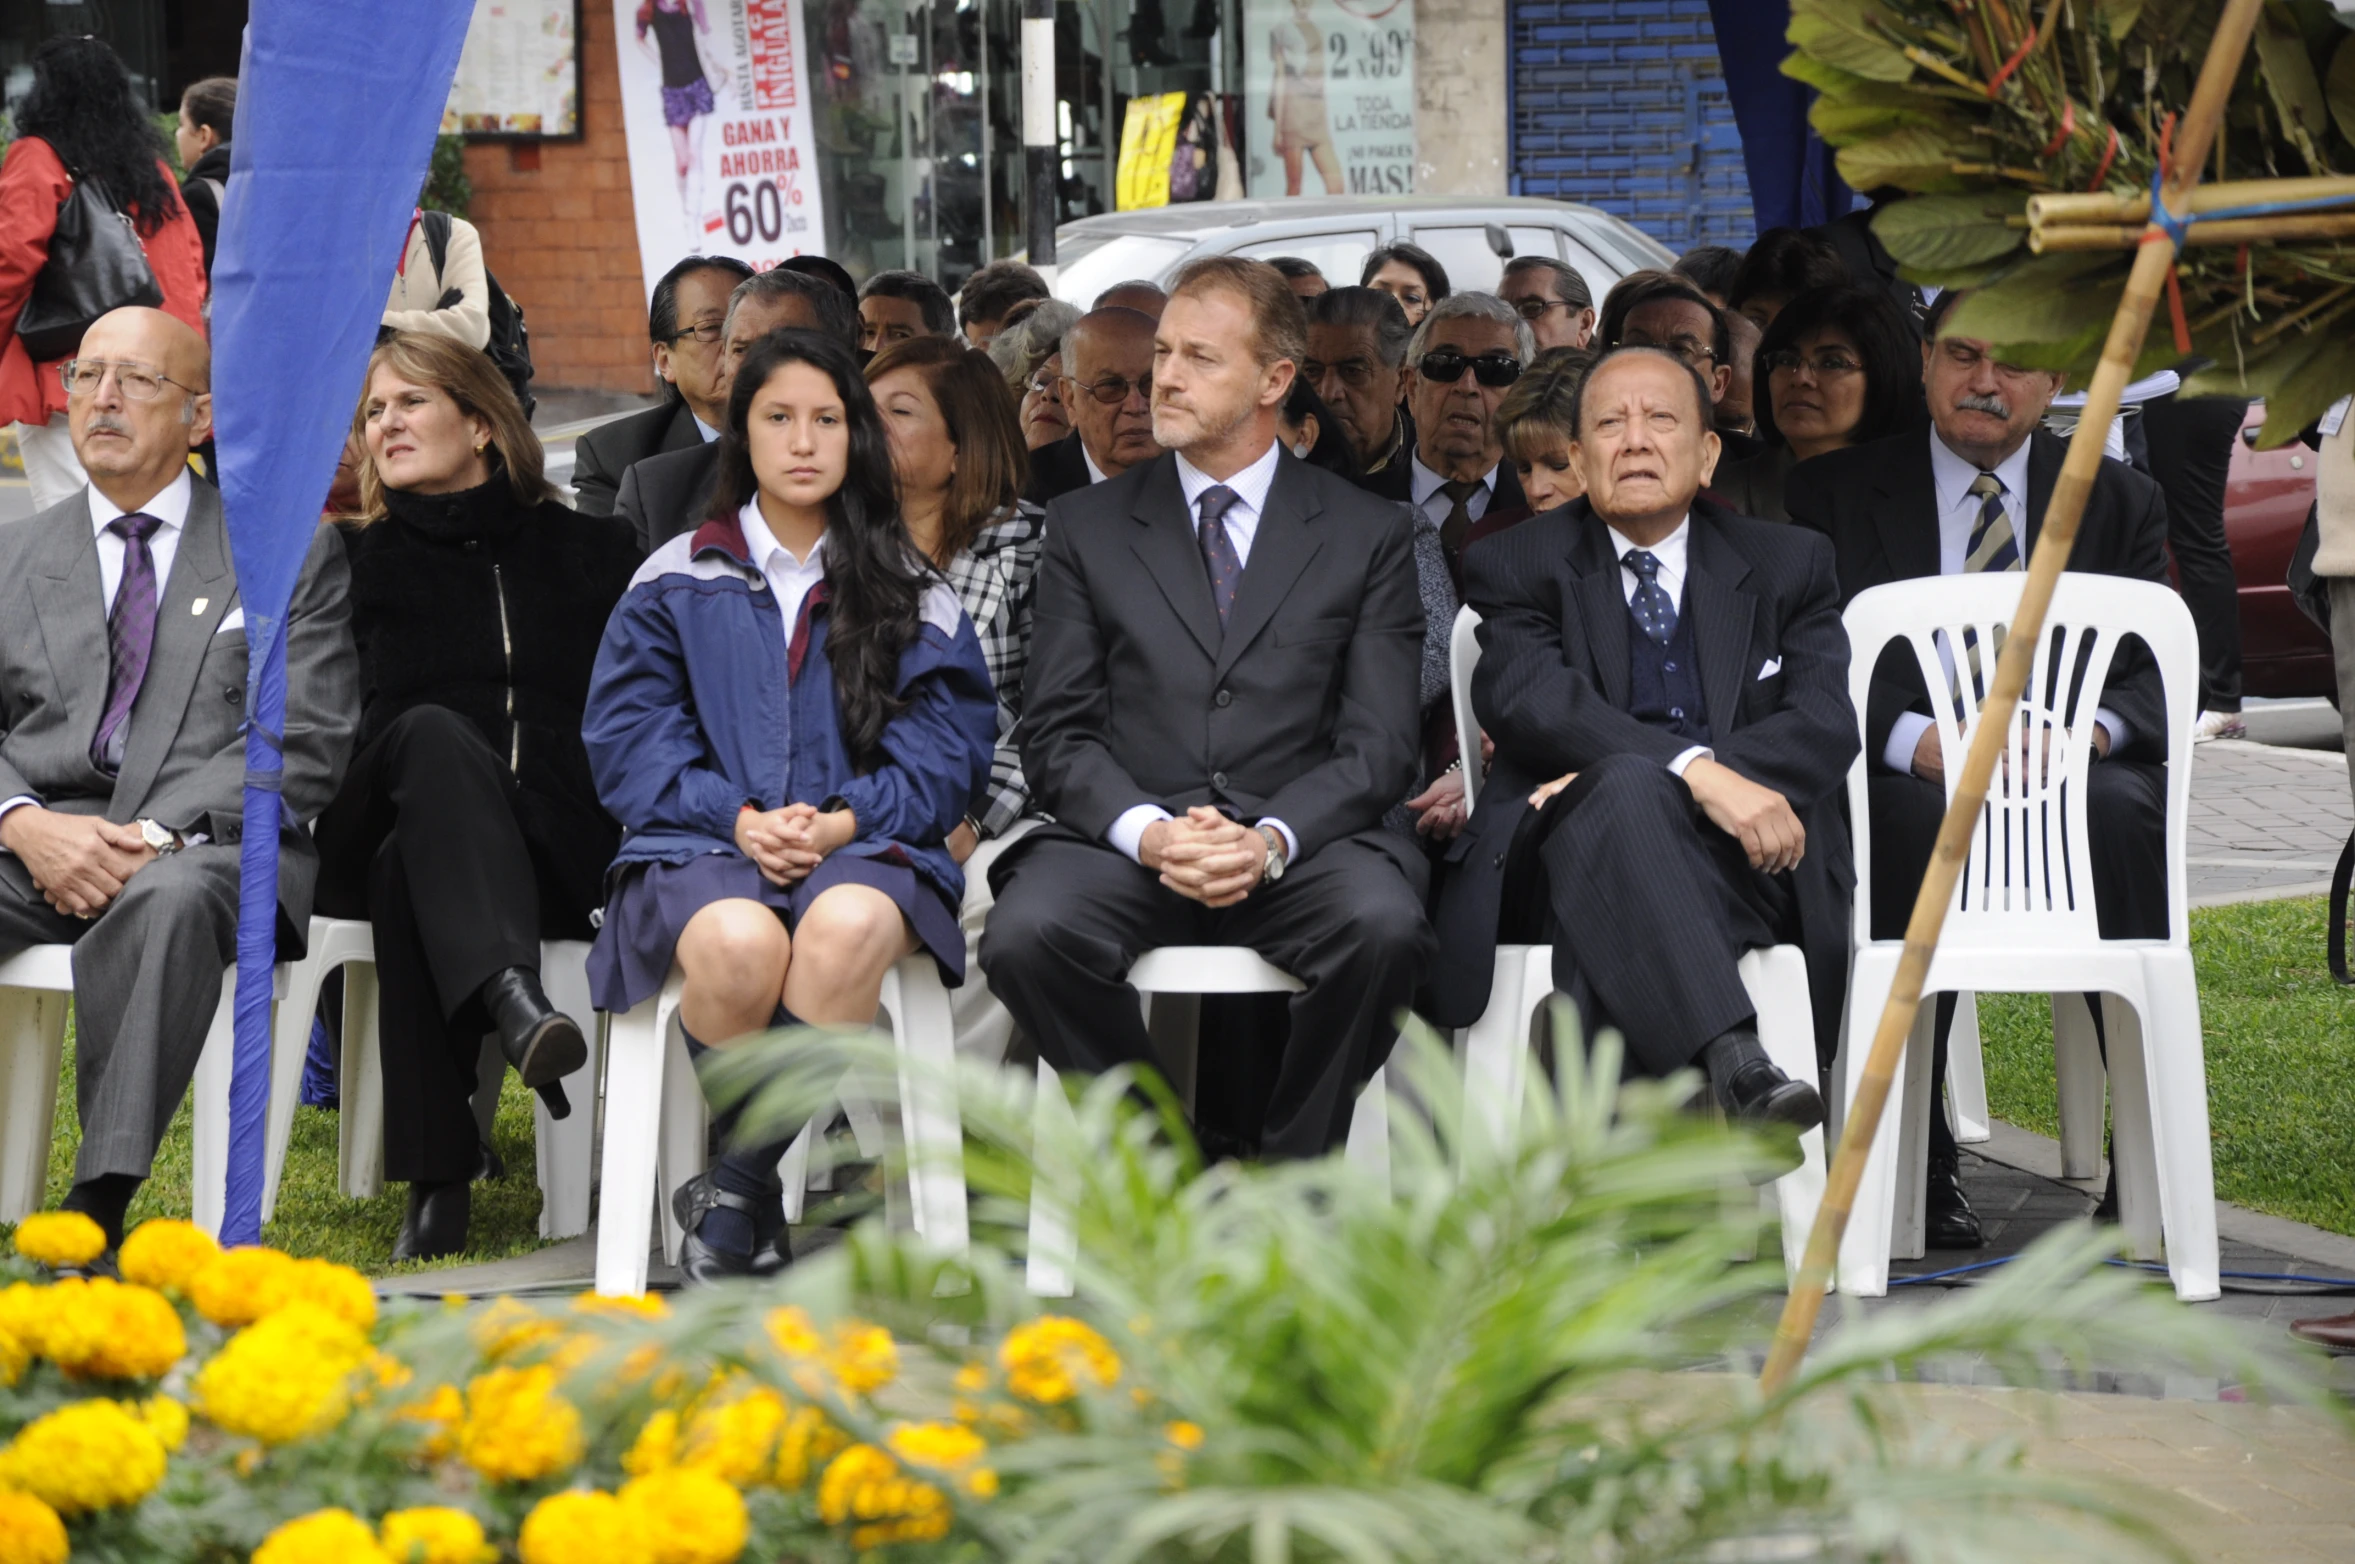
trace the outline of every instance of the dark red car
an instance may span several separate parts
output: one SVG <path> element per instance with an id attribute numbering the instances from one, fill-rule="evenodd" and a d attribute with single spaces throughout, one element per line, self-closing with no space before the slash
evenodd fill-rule
<path id="1" fill-rule="evenodd" d="M 2249 440 L 2266 419 L 2262 402 L 2251 405 L 2228 472 L 2224 521 L 2237 577 L 2245 694 L 2256 697 L 2337 696 L 2331 641 L 2297 606 L 2286 585 L 2287 569 L 2314 500 L 2316 452 L 2296 441 L 2265 453 L 2252 449 Z"/>

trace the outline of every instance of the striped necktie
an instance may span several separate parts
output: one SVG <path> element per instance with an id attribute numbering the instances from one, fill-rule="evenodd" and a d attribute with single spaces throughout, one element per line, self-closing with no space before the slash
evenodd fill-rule
<path id="1" fill-rule="evenodd" d="M 1964 573 L 1996 573 L 2020 571 L 2024 568 L 2011 522 L 2004 504 L 2005 486 L 1995 474 L 1982 471 L 1972 481 L 1967 492 L 1982 501 L 1965 550 Z M 1988 685 L 1982 669 L 1982 657 L 1975 631 L 1965 630 L 1964 641 L 1971 681 L 1977 698 L 1983 699 Z M 2000 655 L 2001 633 L 1995 637 L 1995 649 Z"/>
<path id="2" fill-rule="evenodd" d="M 89 752 L 94 765 L 107 775 L 119 774 L 126 745 L 128 720 L 147 671 L 155 636 L 159 591 L 149 539 L 161 525 L 159 518 L 143 513 L 126 513 L 108 523 L 108 529 L 124 540 L 124 563 L 108 627 L 110 669 L 106 703 Z"/>

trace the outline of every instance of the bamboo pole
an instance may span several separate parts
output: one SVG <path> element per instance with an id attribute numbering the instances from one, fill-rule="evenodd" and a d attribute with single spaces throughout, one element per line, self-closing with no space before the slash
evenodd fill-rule
<path id="1" fill-rule="evenodd" d="M 2103 443 L 2176 253 L 2161 237 L 2139 250 L 2087 395 L 2087 401 L 2046 511 L 2018 610 L 1997 660 L 1994 678 L 1911 916 L 1892 990 L 1877 1026 L 1800 1270 L 1785 1305 L 1761 1378 L 1761 1389 L 1773 1396 L 1791 1382 L 1811 1338 L 1867 1161 L 1890 1095 L 1895 1069 L 1920 1004 L 1924 984 L 1959 873 L 1964 865 L 1998 755 L 2011 726 L 2056 584 L 2068 560 L 2087 498 L 2103 457 Z M 2173 138 L 2165 191 L 2170 209 L 2179 209 L 2182 192 L 2197 184 L 2256 22 L 2263 0 L 2227 0 L 2186 113 Z"/>
<path id="2" fill-rule="evenodd" d="M 2233 246 L 2283 241 L 2344 239 L 2355 235 L 2355 212 L 2320 212 L 2192 223 L 2187 230 L 2185 246 Z M 2143 226 L 2070 224 L 2049 226 L 2029 232 L 2029 249 L 2036 254 L 2131 249 L 2142 243 Z"/>
<path id="3" fill-rule="evenodd" d="M 2172 208 L 2192 215 L 2260 203 L 2312 201 L 2337 197 L 2355 204 L 2355 176 L 2320 176 L 2278 179 L 2231 181 L 2199 186 L 2182 195 Z M 2136 225 L 2137 233 L 2150 216 L 2148 191 L 2127 195 L 2107 191 L 2087 193 L 2041 193 L 2030 196 L 2025 211 L 2031 228 L 2077 223 L 2116 223 Z"/>

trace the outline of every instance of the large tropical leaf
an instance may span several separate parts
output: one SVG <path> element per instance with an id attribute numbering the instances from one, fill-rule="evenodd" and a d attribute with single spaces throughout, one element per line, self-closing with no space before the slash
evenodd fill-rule
<path id="1" fill-rule="evenodd" d="M 1910 80 L 1916 69 L 1885 31 L 1885 18 L 1877 6 L 1830 0 L 1793 0 L 1787 38 L 1799 51 L 1824 64 L 1868 80 L 1894 82 Z"/>
<path id="2" fill-rule="evenodd" d="M 1926 271 L 1942 271 L 1981 266 L 2009 255 L 2023 247 L 2026 191 L 1995 191 L 1963 195 L 1918 197 L 1893 203 L 1874 215 L 1873 232 L 1904 267 Z"/>

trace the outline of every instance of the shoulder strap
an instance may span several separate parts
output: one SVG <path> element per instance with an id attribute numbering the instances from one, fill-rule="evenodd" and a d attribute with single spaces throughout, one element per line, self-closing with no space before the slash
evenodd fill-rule
<path id="1" fill-rule="evenodd" d="M 420 225 L 426 240 L 438 283 L 446 267 L 446 259 L 452 232 L 451 220 L 448 214 L 437 210 L 426 210 L 421 214 Z"/>

